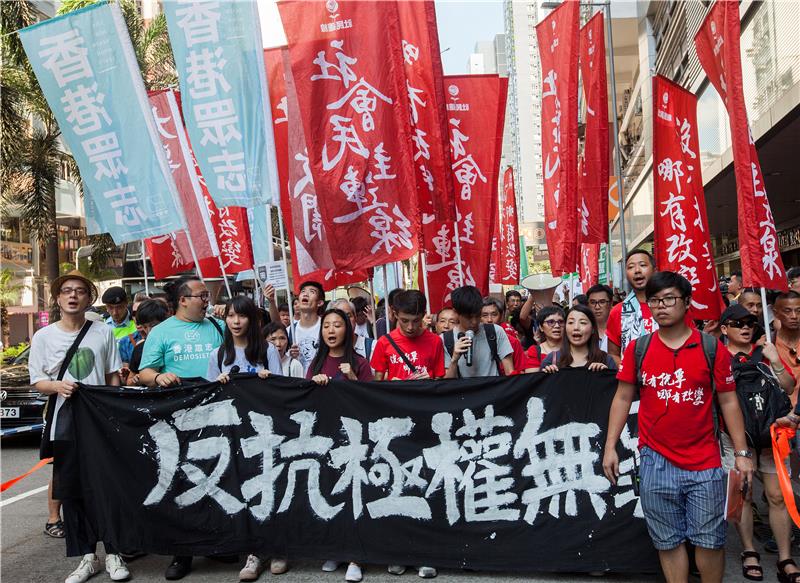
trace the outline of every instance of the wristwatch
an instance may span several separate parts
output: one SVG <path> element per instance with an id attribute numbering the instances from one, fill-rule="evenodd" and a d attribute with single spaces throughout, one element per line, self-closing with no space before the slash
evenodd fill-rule
<path id="1" fill-rule="evenodd" d="M 750 458 L 754 457 L 752 451 L 746 449 L 744 450 L 735 450 L 733 453 L 734 457 L 740 457 Z"/>

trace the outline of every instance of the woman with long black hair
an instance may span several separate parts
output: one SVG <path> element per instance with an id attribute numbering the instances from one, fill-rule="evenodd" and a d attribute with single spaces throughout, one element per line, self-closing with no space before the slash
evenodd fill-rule
<path id="1" fill-rule="evenodd" d="M 333 308 L 326 311 L 323 316 L 320 330 L 319 347 L 316 354 L 309 367 L 306 377 L 321 385 L 326 385 L 331 380 L 371 381 L 374 377 L 367 361 L 356 353 L 354 348 L 353 329 L 348 316 L 341 310 Z"/>
<path id="2" fill-rule="evenodd" d="M 585 367 L 592 371 L 596 371 L 617 368 L 616 363 L 599 345 L 599 335 L 594 315 L 588 307 L 581 305 L 574 305 L 567 311 L 564 329 L 561 340 L 561 347 L 557 350 L 550 352 L 542 362 L 541 371 L 548 373 L 552 373 L 564 368 L 574 368 Z"/>
<path id="3" fill-rule="evenodd" d="M 229 380 L 229 372 L 236 366 L 239 373 L 258 373 L 263 379 L 270 374 L 282 374 L 279 354 L 276 348 L 267 342 L 261 332 L 261 313 L 253 300 L 245 296 L 237 296 L 227 302 L 225 310 L 225 322 L 226 326 L 222 345 L 210 353 L 206 378 L 224 383 Z"/>

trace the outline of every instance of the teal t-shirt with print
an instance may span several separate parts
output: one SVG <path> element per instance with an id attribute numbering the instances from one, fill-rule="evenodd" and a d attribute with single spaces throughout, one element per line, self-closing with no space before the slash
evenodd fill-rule
<path id="1" fill-rule="evenodd" d="M 173 316 L 153 328 L 148 335 L 145 342 L 139 370 L 151 368 L 161 373 L 172 373 L 182 378 L 204 377 L 207 371 L 209 354 L 221 344 L 223 339 L 213 322 L 205 319 L 201 322 L 186 322 Z M 222 330 L 224 330 L 224 323 L 216 320 Z"/>

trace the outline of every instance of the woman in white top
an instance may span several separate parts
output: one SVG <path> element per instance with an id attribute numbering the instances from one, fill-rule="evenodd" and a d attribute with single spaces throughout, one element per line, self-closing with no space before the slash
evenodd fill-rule
<path id="1" fill-rule="evenodd" d="M 208 367 L 206 378 L 224 383 L 228 382 L 230 371 L 237 366 L 240 373 L 256 373 L 262 378 L 266 378 L 270 373 L 281 375 L 280 359 L 274 346 L 266 343 L 261 332 L 261 315 L 253 300 L 245 296 L 238 296 L 228 302 L 225 309 L 225 319 L 226 327 L 223 344 L 209 354 Z"/>
<path id="2" fill-rule="evenodd" d="M 264 333 L 268 342 L 277 350 L 281 364 L 282 375 L 295 378 L 305 378 L 303 367 L 299 360 L 292 358 L 288 351 L 289 346 L 287 328 L 280 322 L 271 322 L 265 329 Z"/>

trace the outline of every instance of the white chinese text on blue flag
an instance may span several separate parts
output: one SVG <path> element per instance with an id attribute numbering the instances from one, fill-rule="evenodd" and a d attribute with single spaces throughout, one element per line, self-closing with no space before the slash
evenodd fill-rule
<path id="1" fill-rule="evenodd" d="M 250 207 L 265 203 L 280 204 L 276 157 L 258 12 L 255 0 L 171 0 L 163 3 L 171 42 L 179 75 L 184 116 L 194 152 L 212 198 L 218 207 L 233 206 Z"/>
<path id="2" fill-rule="evenodd" d="M 183 215 L 177 204 L 177 191 L 159 139 L 129 36 L 118 6 L 99 3 L 21 30 L 19 35 L 46 99 L 57 120 L 63 136 L 79 167 L 92 220 L 91 231 L 108 232 L 118 244 L 176 231 L 185 227 Z"/>

